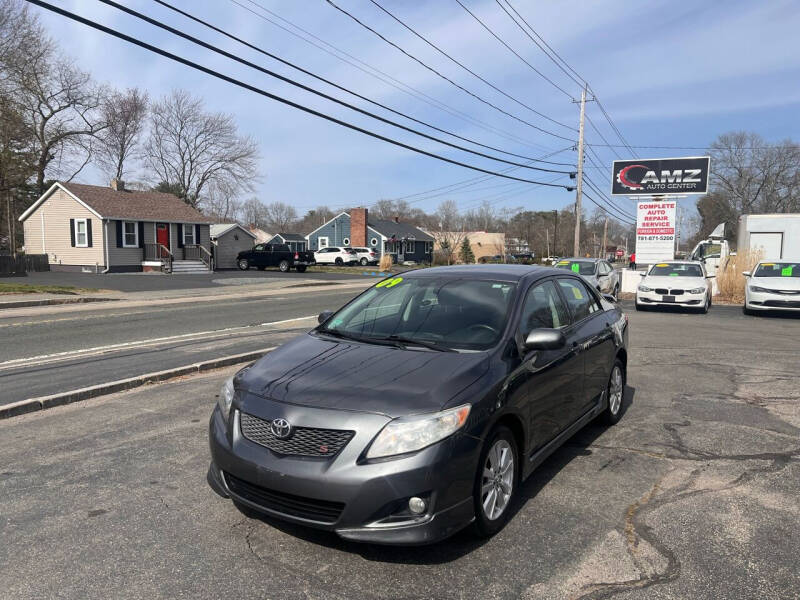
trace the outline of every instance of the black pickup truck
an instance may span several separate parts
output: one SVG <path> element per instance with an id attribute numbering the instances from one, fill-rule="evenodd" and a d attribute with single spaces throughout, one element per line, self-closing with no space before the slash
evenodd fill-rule
<path id="1" fill-rule="evenodd" d="M 316 264 L 313 252 L 307 251 L 292 251 L 287 244 L 258 244 L 250 250 L 240 252 L 237 256 L 237 265 L 240 270 L 247 270 L 251 267 L 256 267 L 260 270 L 270 267 L 278 267 L 281 272 L 287 272 L 293 267 L 300 273 L 304 272 L 308 266 Z"/>

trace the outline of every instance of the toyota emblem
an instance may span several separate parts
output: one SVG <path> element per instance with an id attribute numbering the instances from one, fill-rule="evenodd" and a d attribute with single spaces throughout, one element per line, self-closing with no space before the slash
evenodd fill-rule
<path id="1" fill-rule="evenodd" d="M 271 424 L 271 431 L 275 437 L 281 439 L 285 439 L 289 437 L 291 433 L 292 429 L 291 425 L 287 420 L 280 418 L 273 420 Z"/>

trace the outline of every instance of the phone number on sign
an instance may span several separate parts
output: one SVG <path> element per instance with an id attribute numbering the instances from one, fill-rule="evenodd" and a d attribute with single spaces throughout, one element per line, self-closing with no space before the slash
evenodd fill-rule
<path id="1" fill-rule="evenodd" d="M 637 236 L 637 241 L 674 241 L 674 236 L 670 235 L 652 235 L 648 236 Z"/>

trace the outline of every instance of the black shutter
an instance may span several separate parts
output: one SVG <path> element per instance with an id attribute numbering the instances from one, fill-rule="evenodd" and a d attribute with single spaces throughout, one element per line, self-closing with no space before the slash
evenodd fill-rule
<path id="1" fill-rule="evenodd" d="M 70 224 L 70 232 L 71 246 L 74 247 L 76 246 L 75 235 L 75 219 L 71 219 L 69 220 Z"/>
<path id="2" fill-rule="evenodd" d="M 182 224 L 178 224 L 178 247 L 183 249 L 184 245 L 184 225 Z"/>
<path id="3" fill-rule="evenodd" d="M 92 219 L 87 219 L 86 222 L 87 240 L 87 244 L 88 248 L 93 246 L 92 231 Z"/>
<path id="4" fill-rule="evenodd" d="M 119 248 L 123 247 L 123 238 L 122 221 L 116 221 L 116 247 Z"/>
<path id="5" fill-rule="evenodd" d="M 138 226 L 138 236 L 139 246 L 140 248 L 144 248 L 144 222 L 139 221 Z"/>
<path id="6" fill-rule="evenodd" d="M 200 245 L 200 225 L 196 224 L 194 226 L 194 242 L 196 245 Z"/>

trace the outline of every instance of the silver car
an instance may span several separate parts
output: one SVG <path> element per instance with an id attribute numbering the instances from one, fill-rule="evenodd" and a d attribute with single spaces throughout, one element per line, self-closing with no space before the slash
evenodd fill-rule
<path id="1" fill-rule="evenodd" d="M 582 276 L 594 287 L 602 293 L 611 295 L 617 300 L 620 288 L 620 275 L 611 265 L 608 261 L 602 259 L 590 258 L 565 258 L 558 261 L 554 266 L 560 269 L 569 270 Z"/>

